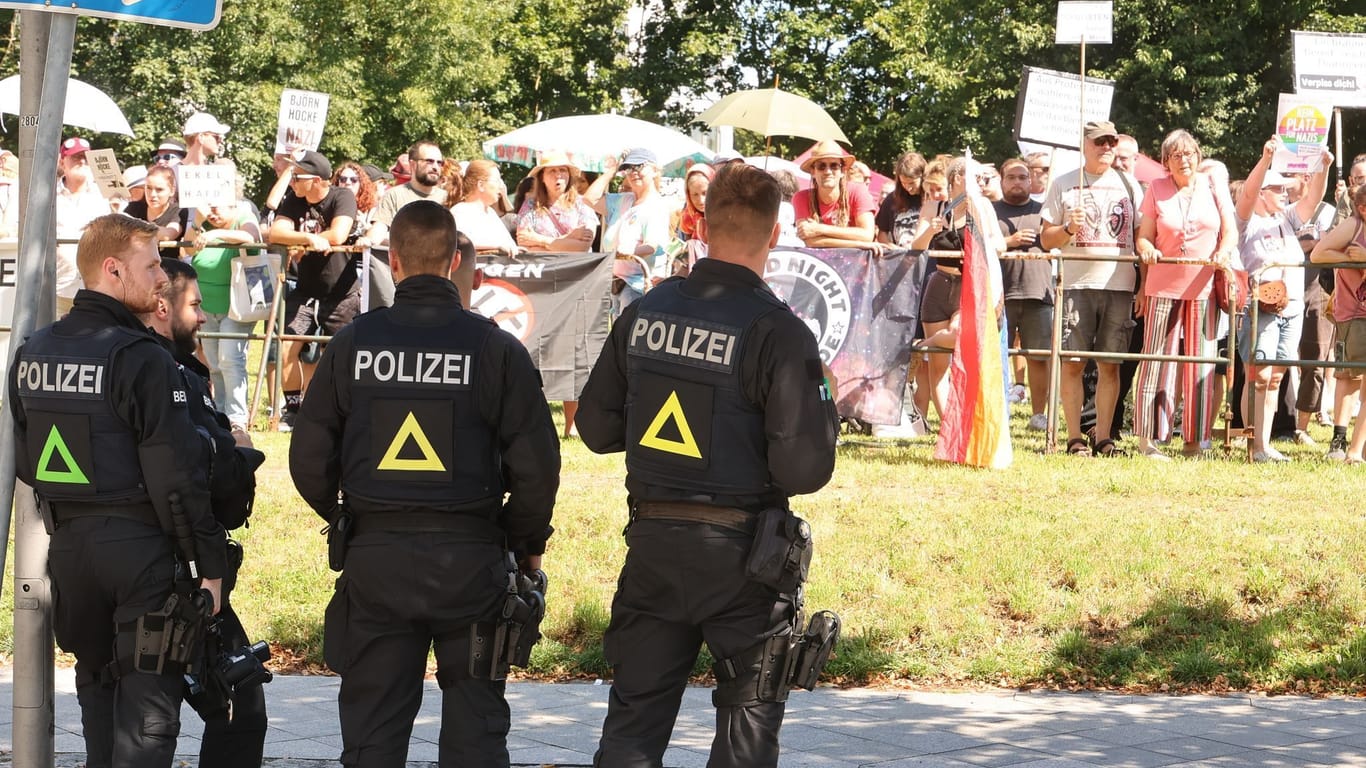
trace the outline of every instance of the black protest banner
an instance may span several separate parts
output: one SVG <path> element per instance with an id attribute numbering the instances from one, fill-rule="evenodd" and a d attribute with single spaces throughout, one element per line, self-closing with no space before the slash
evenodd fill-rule
<path id="1" fill-rule="evenodd" d="M 888 251 L 881 259 L 862 249 L 789 249 L 771 251 L 765 273 L 765 281 L 807 324 L 817 339 L 821 357 L 838 379 L 837 405 L 840 415 L 873 424 L 896 424 L 900 420 L 902 396 L 906 383 L 911 344 L 915 336 L 927 261 L 918 251 Z"/>
<path id="2" fill-rule="evenodd" d="M 599 253 L 571 254 L 524 254 L 517 257 L 481 256 L 478 261 L 485 278 L 472 297 L 472 309 L 494 320 L 502 329 L 521 339 L 543 377 L 545 396 L 550 400 L 576 400 L 607 336 L 612 257 Z"/>

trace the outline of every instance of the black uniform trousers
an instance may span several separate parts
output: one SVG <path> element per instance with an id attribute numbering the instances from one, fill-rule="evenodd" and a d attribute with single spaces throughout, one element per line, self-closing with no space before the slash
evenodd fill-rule
<path id="1" fill-rule="evenodd" d="M 608 711 L 594 765 L 603 768 L 661 767 L 685 688 L 704 640 L 716 660 L 738 656 L 791 625 L 792 605 L 772 589 L 746 578 L 745 563 L 753 541 L 751 535 L 707 524 L 648 519 L 633 522 L 626 533 L 629 549 L 613 602 L 610 623 L 604 639 L 604 654 L 614 670 Z M 755 701 L 758 686 L 751 677 L 744 695 L 752 699 L 747 706 L 717 706 L 716 727 L 708 768 L 761 768 L 778 765 L 778 736 L 786 704 Z"/>
<path id="2" fill-rule="evenodd" d="M 264 741 L 268 728 L 264 689 L 261 684 L 234 689 L 231 699 L 231 711 L 218 716 L 206 717 L 198 768 L 259 768 L 263 760 Z M 222 590 L 223 603 L 217 616 L 221 647 L 226 651 L 236 651 L 251 642 L 231 603 L 231 593 L 236 583 L 240 563 L 229 549 L 228 570 L 223 579 Z"/>
<path id="3" fill-rule="evenodd" d="M 343 571 L 325 615 L 324 655 L 328 666 L 341 676 L 339 707 L 343 744 L 342 765 L 364 768 L 401 768 L 405 765 L 413 722 L 421 706 L 428 653 L 434 647 L 442 698 L 442 724 L 439 741 L 439 766 L 508 767 L 506 740 L 511 720 L 502 682 L 469 678 L 469 626 L 490 619 L 500 610 L 508 582 L 503 547 L 491 538 L 450 532 L 360 531 L 350 541 Z"/>
<path id="4" fill-rule="evenodd" d="M 49 566 L 54 592 L 54 628 L 58 646 L 76 656 L 76 690 L 81 709 L 88 768 L 149 768 L 172 765 L 180 724 L 183 681 L 180 671 L 159 675 L 129 671 L 111 685 L 101 681 L 104 669 L 115 657 L 132 658 L 133 633 L 116 634 L 116 623 L 129 622 L 163 607 L 174 586 L 175 563 L 170 541 L 159 528 L 129 519 L 106 517 L 81 517 L 60 525 L 52 537 L 49 550 Z"/>

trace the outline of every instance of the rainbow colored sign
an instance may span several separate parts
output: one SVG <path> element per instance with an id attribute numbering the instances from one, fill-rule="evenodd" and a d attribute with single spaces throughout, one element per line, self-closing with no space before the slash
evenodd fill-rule
<path id="1" fill-rule="evenodd" d="M 1272 168 L 1278 172 L 1295 174 L 1315 172 L 1321 168 L 1322 153 L 1327 146 L 1332 117 L 1332 105 L 1293 94 L 1280 94 L 1275 133 L 1281 145 L 1273 160 Z"/>

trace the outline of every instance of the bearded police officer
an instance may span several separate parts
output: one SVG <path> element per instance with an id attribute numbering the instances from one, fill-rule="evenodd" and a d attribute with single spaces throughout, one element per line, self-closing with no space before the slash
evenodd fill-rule
<path id="1" fill-rule="evenodd" d="M 136 316 L 153 310 L 166 279 L 157 249 L 157 226 L 121 215 L 106 215 L 90 222 L 77 247 L 77 264 L 86 288 L 78 292 L 67 317 L 33 335 L 18 352 L 9 387 L 17 428 L 16 476 L 34 488 L 53 533 L 48 558 L 54 593 L 54 627 L 58 645 L 76 656 L 76 685 L 89 766 L 170 766 L 176 744 L 185 665 L 193 661 L 168 641 L 173 632 L 199 632 L 209 610 L 187 582 L 197 571 L 216 611 L 225 564 L 224 533 L 210 512 L 206 443 L 190 417 L 187 393 L 173 360 Z M 183 556 L 182 583 L 177 587 L 176 549 Z"/>
<path id="2" fill-rule="evenodd" d="M 833 631 L 808 646 L 800 629 L 800 577 L 809 553 L 809 529 L 787 509 L 789 495 L 818 491 L 832 475 L 835 455 L 836 417 L 813 335 L 761 279 L 770 248 L 777 242 L 780 191 L 771 176 L 753 167 L 731 164 L 718 171 L 709 188 L 704 233 L 710 252 L 686 277 L 666 280 L 624 311 L 615 324 L 581 396 L 577 421 L 584 444 L 597 453 L 625 451 L 631 521 L 625 534 L 629 546 L 603 647 L 615 674 L 595 765 L 611 768 L 661 765 L 686 682 L 703 640 L 717 661 L 716 732 L 708 766 L 777 766 L 779 732 L 791 679 L 784 671 L 811 652 L 828 653 Z M 818 674 L 823 658 L 804 665 Z M 777 566 L 776 576 L 756 560 Z"/>
<path id="3" fill-rule="evenodd" d="M 397 211 L 390 229 L 390 263 L 398 283 L 394 306 L 365 313 L 336 335 L 325 350 L 293 436 L 289 467 L 300 494 L 329 524 L 329 547 L 333 568 L 345 566 L 326 614 L 324 648 L 326 663 L 342 677 L 339 705 L 345 766 L 403 766 L 413 723 L 421 702 L 428 650 L 434 646 L 438 681 L 443 693 L 439 759 L 442 766 L 507 766 L 510 717 L 502 680 L 509 662 L 523 664 L 536 632 L 517 572 L 536 573 L 548 537 L 559 472 L 559 447 L 538 373 L 520 342 L 485 318 L 463 309 L 450 275 L 458 264 L 456 228 L 448 211 L 436 202 L 416 201 Z"/>
<path id="4" fill-rule="evenodd" d="M 244 553 L 240 544 L 229 537 L 227 565 L 221 592 L 221 606 L 214 632 L 208 638 L 206 663 L 198 673 L 191 676 L 187 699 L 206 722 L 200 746 L 199 768 L 244 768 L 261 765 L 268 722 L 262 683 L 272 679 L 259 656 L 242 652 L 250 641 L 232 605 L 231 596 Z M 209 370 L 196 356 L 199 327 L 205 322 L 197 274 L 191 264 L 165 257 L 161 262 L 168 279 L 154 311 L 141 316 L 175 358 L 185 387 L 191 416 L 199 428 L 212 440 L 210 500 L 213 514 L 225 530 L 232 531 L 246 524 L 254 503 L 255 471 L 264 461 L 264 454 L 249 446 L 240 446 L 226 415 L 217 410 L 209 388 Z M 235 662 L 225 670 L 220 663 L 227 657 Z M 268 646 L 257 646 L 259 653 L 268 654 Z"/>

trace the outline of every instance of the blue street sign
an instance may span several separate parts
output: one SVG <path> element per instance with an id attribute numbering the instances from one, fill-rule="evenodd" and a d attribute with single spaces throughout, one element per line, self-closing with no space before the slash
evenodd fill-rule
<path id="1" fill-rule="evenodd" d="M 208 30 L 217 26 L 221 16 L 222 0 L 0 0 L 0 7 L 17 10 L 58 12 L 158 25 L 181 27 L 199 30 Z"/>

